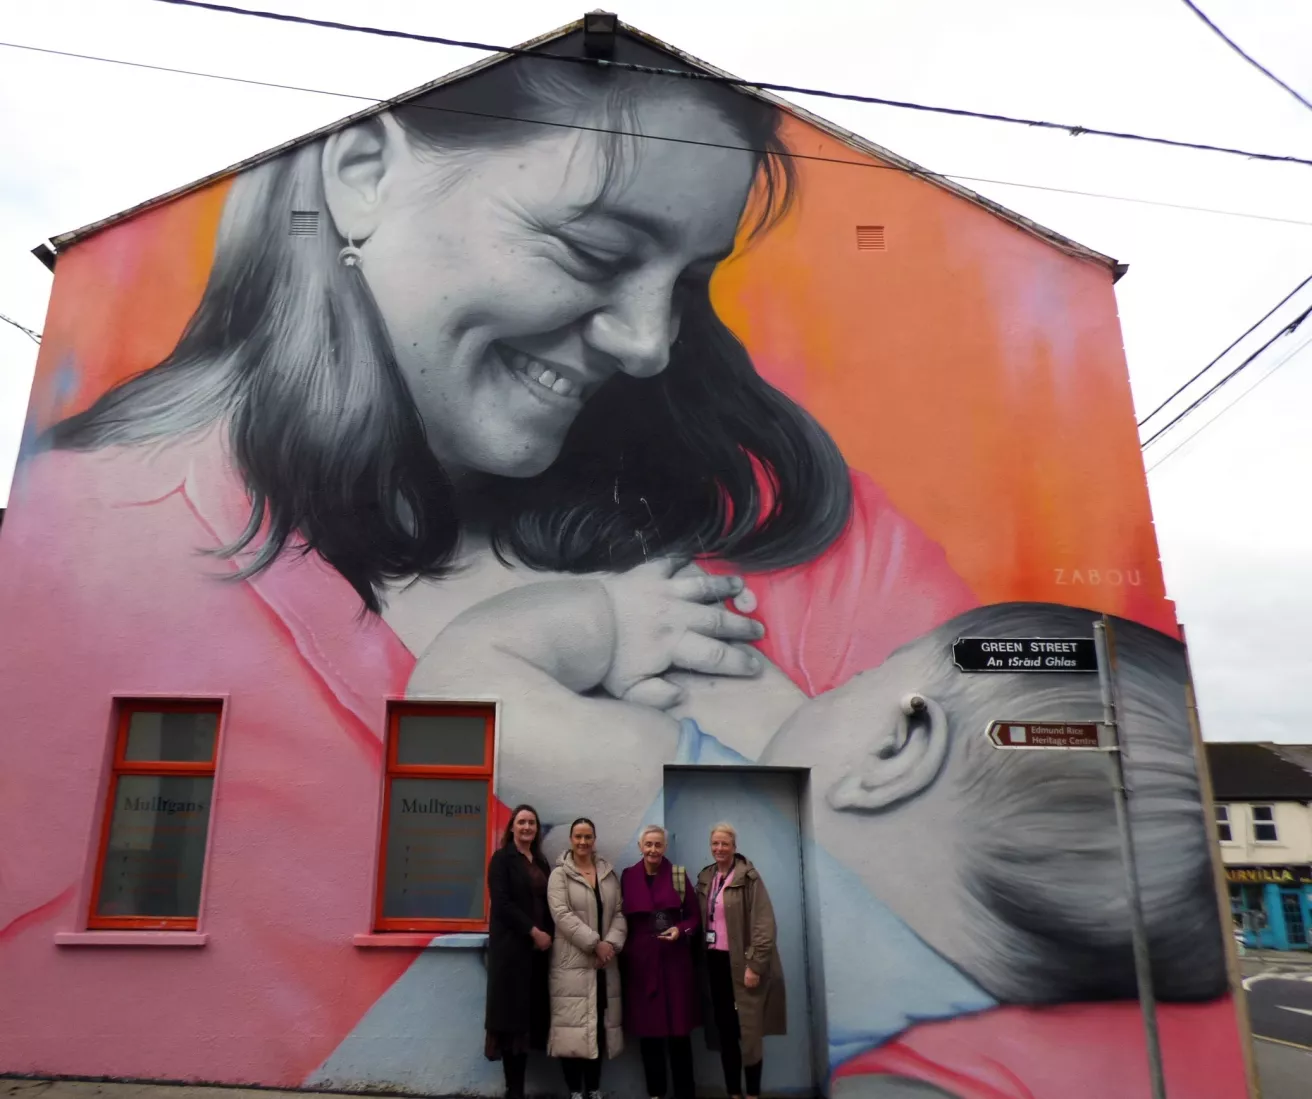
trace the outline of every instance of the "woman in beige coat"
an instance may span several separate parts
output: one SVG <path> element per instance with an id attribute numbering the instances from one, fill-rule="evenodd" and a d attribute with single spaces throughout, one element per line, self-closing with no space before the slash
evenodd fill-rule
<path id="1" fill-rule="evenodd" d="M 570 826 L 570 847 L 551 874 L 548 885 L 548 904 L 555 926 L 549 981 L 551 1012 L 548 1053 L 561 1059 L 565 1080 L 573 1099 L 587 1093 L 590 1099 L 599 1099 L 602 1060 L 619 1054 L 623 1048 L 621 990 L 617 959 L 627 934 L 619 879 L 609 863 L 595 855 L 596 832 L 592 821 L 581 817 Z"/>
<path id="2" fill-rule="evenodd" d="M 776 942 L 777 929 L 770 898 L 758 871 L 736 848 L 736 831 L 725 822 L 713 826 L 709 841 L 714 862 L 700 872 L 697 885 L 706 943 L 706 966 L 726 1088 L 731 1099 L 741 1098 L 745 1074 L 747 1099 L 760 1096 L 764 1036 L 786 1034 L 786 1003 L 784 977 Z"/>

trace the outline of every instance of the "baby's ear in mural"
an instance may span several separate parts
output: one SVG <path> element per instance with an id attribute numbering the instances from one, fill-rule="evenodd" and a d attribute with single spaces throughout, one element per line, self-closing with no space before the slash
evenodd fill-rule
<path id="1" fill-rule="evenodd" d="M 897 708 L 890 713 L 875 715 L 876 738 L 868 753 L 850 773 L 836 783 L 827 793 L 827 800 L 834 809 L 871 812 L 885 809 L 919 794 L 935 781 L 945 762 L 948 746 L 948 718 L 942 707 L 933 699 L 918 693 L 905 695 Z"/>
<path id="2" fill-rule="evenodd" d="M 340 236 L 359 244 L 368 239 L 377 226 L 385 205 L 388 178 L 409 155 L 409 145 L 403 129 L 390 114 L 383 114 L 330 135 L 324 142 L 322 158 L 322 181 L 328 212 Z"/>

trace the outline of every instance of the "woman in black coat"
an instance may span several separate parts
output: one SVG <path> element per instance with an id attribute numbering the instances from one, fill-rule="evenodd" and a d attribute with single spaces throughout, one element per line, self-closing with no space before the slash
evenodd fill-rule
<path id="1" fill-rule="evenodd" d="M 547 885 L 550 869 L 541 851 L 541 830 L 537 812 L 529 805 L 516 806 L 499 847 L 489 862 L 487 877 L 490 901 L 485 1028 L 487 1058 L 503 1061 L 508 1099 L 523 1099 L 527 1055 L 530 1049 L 544 1050 L 550 1022 L 548 982 L 551 943 L 554 929 L 547 905 Z"/>

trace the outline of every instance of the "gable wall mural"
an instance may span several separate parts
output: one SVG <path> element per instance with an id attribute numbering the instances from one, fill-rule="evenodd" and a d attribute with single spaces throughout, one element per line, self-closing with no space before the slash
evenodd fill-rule
<path id="1" fill-rule="evenodd" d="M 0 687 L 9 703 L 0 735 L 0 1072 L 498 1094 L 500 1070 L 484 1058 L 482 940 L 465 933 L 387 937 L 374 919 L 389 700 L 497 701 L 492 835 L 519 801 L 535 805 L 558 855 L 570 820 L 586 814 L 616 867 L 636 861 L 640 826 L 672 816 L 667 767 L 777 768 L 800 777 L 806 922 L 800 1025 L 813 1031 L 812 1083 L 838 1092 L 909 1081 L 956 1099 L 1147 1096 L 1147 1077 L 1107 759 L 1087 752 L 997 752 L 982 735 L 990 720 L 1099 720 L 1096 676 L 962 673 L 951 661 L 956 637 L 1089 637 L 1098 614 L 1114 615 L 1137 844 L 1171 1095 L 1202 1099 L 1247 1095 L 1174 609 L 1164 592 L 1109 268 L 752 98 L 715 84 L 526 59 L 504 63 L 105 229 L 60 254 L 20 465 L 0 543 Z M 106 931 L 87 927 L 123 699 L 213 700 L 221 709 L 195 931 Z M 721 807 L 744 820 L 739 849 L 765 851 L 774 825 L 744 801 Z M 766 1039 L 765 1090 L 808 1091 L 790 1076 Z M 667 66 L 679 62 L 625 37 L 622 58 Z M 606 1088 L 642 1087 L 629 1051 Z M 555 1087 L 555 1069 L 534 1059 L 529 1086 Z"/>

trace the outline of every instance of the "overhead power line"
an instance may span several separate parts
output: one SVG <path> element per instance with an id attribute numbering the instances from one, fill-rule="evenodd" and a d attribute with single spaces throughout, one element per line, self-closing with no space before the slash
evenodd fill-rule
<path id="1" fill-rule="evenodd" d="M 1304 339 L 1277 361 L 1271 369 L 1237 398 L 1210 419 L 1206 421 L 1148 467 L 1145 472 L 1150 474 L 1183 449 L 1227 413 L 1238 405 L 1267 381 L 1284 366 L 1302 352 L 1312 341 L 1312 334 Z"/>
<path id="2" fill-rule="evenodd" d="M 1265 351 L 1283 337 L 1296 331 L 1312 314 L 1312 307 L 1309 307 L 1291 322 L 1279 330 L 1231 371 L 1213 385 L 1149 438 L 1141 443 L 1141 449 L 1145 449 L 1175 427 L 1240 374 Z"/>
<path id="3" fill-rule="evenodd" d="M 911 168 L 867 159 L 858 160 L 785 150 L 778 153 L 791 159 L 828 163 L 872 170 L 894 171 L 929 180 L 937 179 L 1011 187 L 1102 200 L 1122 202 L 1205 214 L 1271 222 L 1312 228 L 1312 221 L 1241 211 L 1169 202 L 1140 197 L 1049 186 L 1039 184 Z M 324 96 L 380 105 L 395 102 L 395 97 L 389 99 L 299 85 L 289 84 L 73 52 L 25 44 L 0 41 L 0 47 L 144 70 Z M 692 139 L 549 120 L 521 118 L 494 113 L 446 107 L 425 103 L 410 103 L 407 107 L 490 119 L 666 142 L 761 153 L 767 150 Z"/>
<path id="4" fill-rule="evenodd" d="M 0 320 L 19 330 L 35 343 L 39 345 L 41 342 L 41 336 L 38 332 L 23 325 L 4 314 L 0 314 Z"/>
<path id="5" fill-rule="evenodd" d="M 1139 420 L 1137 426 L 1142 428 L 1173 401 L 1211 369 L 1242 341 L 1265 322 L 1300 291 L 1312 281 L 1312 274 L 1305 278 L 1264 315 L 1231 343 L 1211 361 L 1180 386 L 1149 413 Z"/>
<path id="6" fill-rule="evenodd" d="M 1276 75 L 1237 44 L 1191 0 L 1182 0 L 1187 7 L 1232 50 L 1266 77 L 1292 96 L 1305 107 L 1312 109 L 1312 103 L 1295 89 Z"/>
<path id="7" fill-rule="evenodd" d="M 1212 152 L 1259 160 L 1312 166 L 1312 159 L 1094 127 L 851 93 L 771 82 L 743 79 L 698 71 L 647 66 L 592 57 L 549 54 L 540 51 L 334 21 L 207 2 L 203 0 L 155 0 L 166 4 L 307 26 L 532 58 L 540 60 L 630 71 L 759 90 L 811 96 L 935 114 L 1064 132 L 1074 136 L 1089 135 L 1189 150 Z"/>

